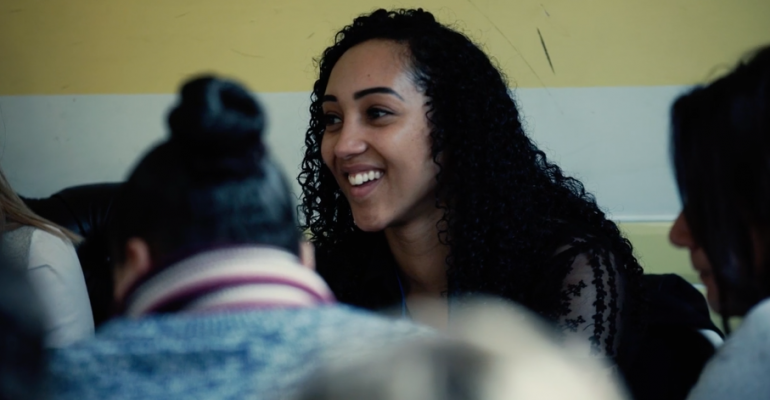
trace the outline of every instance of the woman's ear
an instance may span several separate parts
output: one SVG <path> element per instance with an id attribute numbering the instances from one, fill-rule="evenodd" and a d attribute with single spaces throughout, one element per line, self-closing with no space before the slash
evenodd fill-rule
<path id="1" fill-rule="evenodd" d="M 115 299 L 118 303 L 122 302 L 131 286 L 150 271 L 151 267 L 151 258 L 149 246 L 143 239 L 134 237 L 129 239 L 125 245 L 125 258 L 122 263 L 115 265 L 114 276 L 114 295 Z"/>
<path id="2" fill-rule="evenodd" d="M 315 255 L 314 246 L 309 241 L 302 239 L 299 246 L 300 252 L 300 261 L 302 265 L 311 270 L 315 271 Z"/>

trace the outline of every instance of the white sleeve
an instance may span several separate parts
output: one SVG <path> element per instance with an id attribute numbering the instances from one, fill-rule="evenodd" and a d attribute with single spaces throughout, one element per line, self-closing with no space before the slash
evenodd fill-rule
<path id="1" fill-rule="evenodd" d="M 44 309 L 46 333 L 46 345 L 50 347 L 62 347 L 93 335 L 94 331 L 94 323 L 88 294 L 79 260 L 72 244 L 54 235 L 36 228 L 31 237 L 28 261 L 28 276 L 41 301 Z"/>

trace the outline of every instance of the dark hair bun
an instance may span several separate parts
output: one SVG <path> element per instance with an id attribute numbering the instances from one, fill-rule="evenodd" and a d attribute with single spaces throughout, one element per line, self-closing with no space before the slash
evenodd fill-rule
<path id="1" fill-rule="evenodd" d="M 264 154 L 262 135 L 265 123 L 264 112 L 256 100 L 241 86 L 233 82 L 207 76 L 191 80 L 182 87 L 180 103 L 169 113 L 168 122 L 171 133 L 169 143 L 179 147 L 182 151 L 183 156 L 194 170 L 205 174 L 228 175 L 239 177 L 250 175 L 259 171 L 260 161 Z"/>

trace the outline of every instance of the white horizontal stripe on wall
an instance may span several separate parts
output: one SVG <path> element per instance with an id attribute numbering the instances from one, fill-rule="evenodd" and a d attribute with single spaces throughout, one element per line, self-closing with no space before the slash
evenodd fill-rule
<path id="1" fill-rule="evenodd" d="M 679 86 L 653 86 L 649 87 L 615 87 L 528 89 L 515 90 L 514 94 L 522 111 L 525 128 L 543 150 L 568 173 L 582 180 L 589 191 L 595 194 L 600 205 L 616 219 L 623 221 L 668 221 L 678 212 L 679 205 L 670 165 L 668 110 L 673 99 L 686 88 Z M 24 196 L 43 197 L 72 185 L 123 180 L 138 157 L 151 145 L 165 136 L 165 116 L 176 99 L 175 95 L 90 95 L 0 96 L 0 164 L 15 189 Z M 292 182 L 295 193 L 300 193 L 296 178 L 301 160 L 309 105 L 309 92 L 259 93 L 269 117 L 267 143 Z"/>

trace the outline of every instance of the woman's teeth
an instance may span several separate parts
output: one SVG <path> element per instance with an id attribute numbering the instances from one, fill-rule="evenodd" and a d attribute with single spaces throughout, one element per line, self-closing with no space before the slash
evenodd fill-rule
<path id="1" fill-rule="evenodd" d="M 348 175 L 348 179 L 351 185 L 358 186 L 363 184 L 369 181 L 375 180 L 381 178 L 384 172 L 372 170 L 370 171 L 353 174 Z"/>

